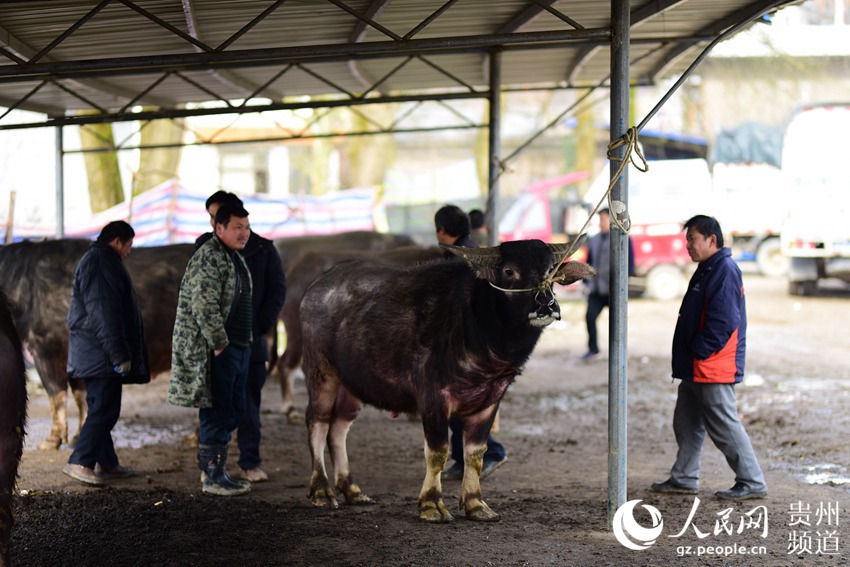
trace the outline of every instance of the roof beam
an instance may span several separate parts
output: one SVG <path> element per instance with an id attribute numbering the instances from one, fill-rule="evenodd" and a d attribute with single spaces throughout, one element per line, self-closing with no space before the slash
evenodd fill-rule
<path id="1" fill-rule="evenodd" d="M 787 0 L 762 0 L 753 3 L 739 10 L 720 20 L 713 22 L 699 31 L 696 35 L 716 36 L 733 26 L 748 22 L 773 9 L 788 3 Z M 674 41 L 668 53 L 660 59 L 658 64 L 649 71 L 649 79 L 654 83 L 672 65 L 688 51 L 694 47 L 695 43 L 689 42 Z"/>
<path id="2" fill-rule="evenodd" d="M 375 79 L 363 71 L 360 67 L 358 60 L 353 59 L 348 62 L 349 69 L 355 79 L 365 88 L 367 88 L 375 83 Z M 363 20 L 357 20 L 350 34 L 348 39 L 350 43 L 362 43 L 367 35 L 369 27 Z M 392 0 L 373 0 L 367 9 L 365 15 L 369 19 L 374 19 L 378 17 L 389 4 Z"/>
<path id="3" fill-rule="evenodd" d="M 631 26 L 632 30 L 641 24 L 660 15 L 674 7 L 685 2 L 687 0 L 660 0 L 648 3 L 632 11 L 630 16 Z M 585 48 L 580 49 L 575 56 L 573 65 L 567 75 L 567 84 L 573 85 L 584 66 L 596 53 L 600 48 L 600 46 L 590 46 Z"/>
<path id="4" fill-rule="evenodd" d="M 590 42 L 607 43 L 610 39 L 610 30 L 606 28 L 595 29 L 548 31 L 523 33 L 431 38 L 418 40 L 339 44 L 324 46 L 304 46 L 230 51 L 219 53 L 199 53 L 96 59 L 73 61 L 40 63 L 25 66 L 13 65 L 0 66 L 0 82 L 11 82 L 63 78 L 94 77 L 174 71 L 196 71 L 243 66 L 267 66 L 293 62 L 328 61 L 374 56 L 398 56 L 482 49 L 504 45 L 532 45 L 542 43 L 570 45 L 575 42 Z"/>
<path id="5" fill-rule="evenodd" d="M 219 82 L 229 87 L 243 90 L 248 93 L 260 94 L 274 100 L 279 100 L 283 99 L 283 94 L 276 90 L 270 89 L 266 86 L 258 85 L 235 72 L 227 70 L 210 70 L 210 75 Z M 189 34 L 199 42 L 204 43 L 195 13 L 194 0 L 182 0 L 184 16 Z M 286 0 L 278 0 L 253 20 L 249 25 L 245 26 L 232 36 L 223 44 L 215 49 L 216 53 L 225 47 L 229 45 L 259 21 L 265 17 Z M 196 52 L 203 52 L 201 48 L 195 45 Z"/>

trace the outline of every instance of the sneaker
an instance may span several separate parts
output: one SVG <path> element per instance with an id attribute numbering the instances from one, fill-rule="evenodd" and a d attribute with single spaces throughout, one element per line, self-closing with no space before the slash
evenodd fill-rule
<path id="1" fill-rule="evenodd" d="M 767 496 L 767 490 L 763 489 L 759 490 L 750 488 L 742 482 L 738 482 L 729 490 L 716 492 L 715 496 L 721 499 L 739 500 L 743 500 L 761 498 Z"/>
<path id="2" fill-rule="evenodd" d="M 62 470 L 63 473 L 74 479 L 89 485 L 98 486 L 102 486 L 105 484 L 104 480 L 99 477 L 92 468 L 77 464 L 67 463 Z"/>
<path id="3" fill-rule="evenodd" d="M 97 464 L 94 469 L 95 474 L 99 476 L 102 480 L 107 480 L 132 477 L 136 474 L 132 468 L 119 465 L 115 467 L 106 469 Z"/>
<path id="4" fill-rule="evenodd" d="M 480 477 L 481 481 L 482 480 L 489 476 L 498 468 L 504 464 L 507 460 L 507 456 L 505 456 L 500 459 L 484 460 Z"/>
<path id="5" fill-rule="evenodd" d="M 462 479 L 464 472 L 464 464 L 460 461 L 455 461 L 453 465 L 450 468 L 442 470 L 441 477 L 444 480 L 457 480 Z"/>
<path id="6" fill-rule="evenodd" d="M 259 467 L 248 469 L 240 469 L 242 474 L 242 478 L 252 483 L 264 482 L 268 480 L 268 475 Z"/>
<path id="7" fill-rule="evenodd" d="M 681 494 L 696 495 L 699 491 L 696 489 L 687 487 L 679 484 L 670 479 L 659 483 L 654 483 L 651 485 L 651 489 L 656 492 L 664 493 Z"/>
<path id="8" fill-rule="evenodd" d="M 584 361 L 590 361 L 594 359 L 599 355 L 598 351 L 589 351 L 582 355 L 581 359 Z"/>

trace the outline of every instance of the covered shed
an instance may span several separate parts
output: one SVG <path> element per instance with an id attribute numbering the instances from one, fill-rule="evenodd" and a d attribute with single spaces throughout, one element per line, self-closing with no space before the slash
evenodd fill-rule
<path id="1" fill-rule="evenodd" d="M 489 100 L 489 204 L 499 191 L 500 150 L 499 95 L 504 88 L 611 88 L 611 140 L 624 142 L 612 150 L 614 158 L 626 159 L 638 133 L 658 107 L 633 129 L 629 109 L 629 85 L 651 85 L 663 77 L 683 74 L 677 86 L 715 43 L 795 0 L 527 0 L 214 0 L 26 0 L 0 3 L 0 105 L 40 112 L 45 119 L 30 123 L 10 123 L 7 111 L 0 116 L 0 129 L 55 127 L 57 155 L 57 211 L 62 212 L 63 126 L 309 107 L 325 108 L 405 101 L 481 98 Z M 609 513 L 626 501 L 626 233 L 628 222 L 628 179 L 612 161 L 612 207 L 622 224 L 612 230 L 612 325 L 609 376 Z M 494 226 L 495 207 L 488 207 L 489 225 Z M 59 213 L 57 235 L 62 236 L 62 217 Z"/>

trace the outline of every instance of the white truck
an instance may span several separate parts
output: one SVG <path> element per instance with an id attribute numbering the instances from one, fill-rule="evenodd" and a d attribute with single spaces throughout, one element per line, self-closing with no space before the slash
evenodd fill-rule
<path id="1" fill-rule="evenodd" d="M 761 274 L 779 277 L 787 272 L 788 260 L 781 254 L 779 236 L 785 200 L 776 198 L 781 189 L 779 170 L 771 166 L 755 164 L 716 164 L 713 172 L 704 158 L 649 160 L 649 170 L 645 173 L 631 167 L 629 177 L 629 209 L 632 226 L 631 234 L 635 241 L 636 275 L 643 278 L 648 296 L 665 299 L 682 295 L 693 266 L 684 246 L 683 222 L 696 214 L 707 214 L 717 217 L 724 231 L 725 245 L 731 247 L 736 260 L 755 262 Z M 607 168 L 600 172 L 584 199 L 595 206 L 609 184 L 609 172 Z"/>
<path id="2" fill-rule="evenodd" d="M 819 279 L 836 278 L 850 283 L 850 184 L 850 172 L 846 169 L 848 156 L 846 135 L 850 130 L 850 103 L 808 105 L 797 109 L 791 116 L 786 126 L 782 154 L 782 170 L 786 194 L 786 215 L 781 237 L 783 253 L 790 258 L 790 268 L 788 273 L 789 293 L 796 295 L 813 295 L 817 289 Z"/>

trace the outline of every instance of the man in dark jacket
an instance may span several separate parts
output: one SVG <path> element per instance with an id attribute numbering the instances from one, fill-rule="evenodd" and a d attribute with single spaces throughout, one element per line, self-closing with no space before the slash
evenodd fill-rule
<path id="1" fill-rule="evenodd" d="M 237 441 L 240 452 L 239 465 L 243 477 L 251 482 L 262 482 L 268 479 L 267 473 L 261 469 L 262 461 L 259 450 L 261 435 L 260 411 L 262 390 L 266 380 L 266 364 L 269 358 L 267 335 L 274 330 L 285 299 L 286 290 L 284 270 L 278 253 L 272 241 L 262 237 L 252 231 L 245 247 L 241 252 L 251 273 L 253 284 L 252 302 L 253 314 L 253 337 L 246 395 L 246 410 L 244 420 L 237 430 Z M 242 201 L 235 194 L 222 191 L 218 191 L 207 199 L 205 205 L 212 223 L 220 206 L 229 203 L 235 203 L 242 207 Z M 196 249 L 211 237 L 213 233 L 206 233 L 196 240 Z"/>
<path id="2" fill-rule="evenodd" d="M 600 351 L 598 343 L 597 320 L 603 309 L 610 306 L 610 211 L 607 207 L 598 211 L 599 223 L 599 232 L 588 241 L 587 263 L 597 270 L 596 276 L 586 282 L 588 294 L 587 298 L 586 325 L 588 336 L 588 350 L 582 357 L 586 362 L 596 358 Z M 634 251 L 631 237 L 628 237 L 628 276 L 634 275 Z"/>
<path id="3" fill-rule="evenodd" d="M 445 205 L 438 210 L 435 215 L 435 227 L 437 239 L 440 244 L 447 244 L 472 248 L 479 247 L 471 238 L 471 227 L 468 215 L 461 209 L 454 205 Z M 454 461 L 453 465 L 442 472 L 442 478 L 449 480 L 455 480 L 463 478 L 464 467 L 463 446 L 463 420 L 456 416 L 452 416 L 449 421 L 451 453 L 451 457 Z M 488 433 L 487 447 L 483 460 L 480 476 L 482 480 L 491 474 L 499 467 L 507 461 L 506 449 L 492 435 Z M 458 257 L 446 251 L 446 259 L 454 259 Z"/>
<path id="4" fill-rule="evenodd" d="M 73 280 L 68 318 L 69 342 L 67 369 L 69 378 L 85 380 L 87 390 L 88 414 L 81 428 L 75 448 L 63 470 L 65 474 L 84 483 L 99 486 L 109 479 L 133 476 L 131 468 L 121 466 L 114 449 L 111 432 L 120 415 L 123 383 L 146 383 L 150 381 L 148 357 L 142 318 L 130 276 L 122 263 L 130 253 L 135 233 L 130 225 L 122 221 L 115 221 L 106 225 L 87 253 L 78 262 Z"/>
<path id="5" fill-rule="evenodd" d="M 734 486 L 728 490 L 715 492 L 718 498 L 739 500 L 764 497 L 767 493 L 765 479 L 754 452 L 750 439 L 738 417 L 734 386 L 743 379 L 744 372 L 747 322 L 744 290 L 741 271 L 731 257 L 731 251 L 725 247 L 719 223 L 712 217 L 699 215 L 684 223 L 687 234 L 687 248 L 692 260 L 699 263 L 683 299 L 673 339 L 672 358 L 672 376 L 680 380 L 673 424 L 679 451 L 668 480 L 651 486 L 657 492 L 696 494 L 699 488 L 700 456 L 706 433 L 721 451 L 736 475 Z"/>

